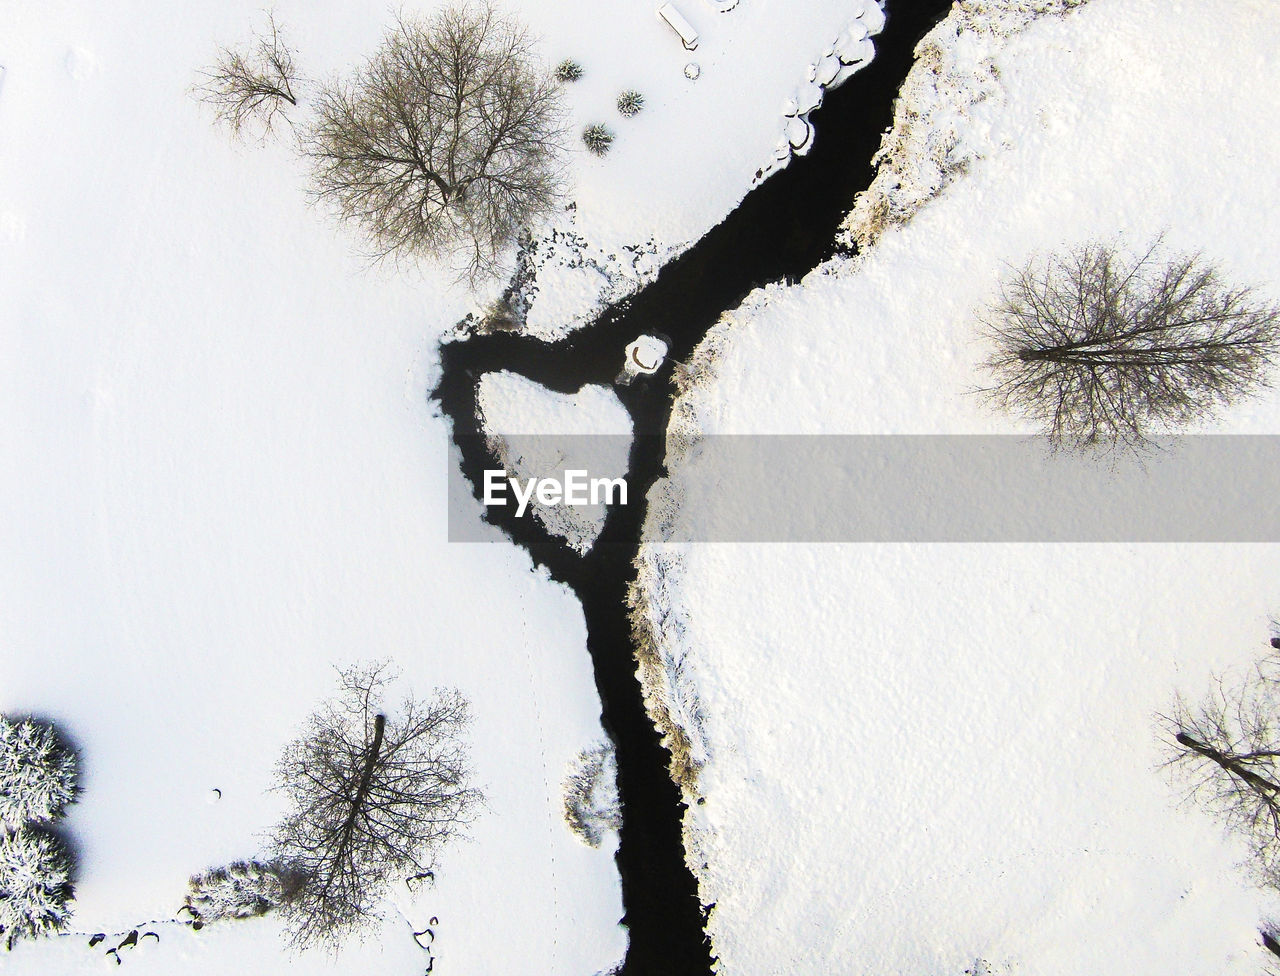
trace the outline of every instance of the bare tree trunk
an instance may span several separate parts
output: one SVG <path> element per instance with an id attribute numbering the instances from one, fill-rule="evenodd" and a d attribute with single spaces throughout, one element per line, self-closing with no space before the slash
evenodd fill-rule
<path id="1" fill-rule="evenodd" d="M 383 740 L 385 724 L 385 714 L 377 713 L 374 722 L 374 737 L 369 749 L 359 785 L 351 803 L 350 812 L 340 832 L 340 838 L 335 859 L 340 863 L 349 850 L 357 817 L 362 811 L 370 789 L 377 760 Z M 326 883 L 325 888 L 326 892 L 334 879 L 330 878 Z"/>
<path id="2" fill-rule="evenodd" d="M 348 832 L 353 824 L 358 812 L 362 807 L 368 793 L 377 758 L 379 754 L 384 733 L 385 716 L 382 712 L 375 715 L 374 728 L 374 738 L 370 748 L 358 789 L 353 801 L 351 814 L 348 820 Z"/>
<path id="3" fill-rule="evenodd" d="M 1214 762 L 1227 772 L 1239 778 L 1261 793 L 1280 794 L 1280 784 L 1276 784 L 1245 767 L 1239 758 L 1219 751 L 1183 732 L 1176 734 L 1176 741 L 1192 751 Z"/>

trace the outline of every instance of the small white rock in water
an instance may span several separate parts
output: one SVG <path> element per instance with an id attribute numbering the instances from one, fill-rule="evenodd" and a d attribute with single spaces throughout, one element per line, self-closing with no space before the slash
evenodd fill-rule
<path id="1" fill-rule="evenodd" d="M 627 347 L 627 360 L 628 366 L 634 367 L 637 371 L 649 374 L 656 372 L 664 360 L 668 350 L 668 344 L 658 337 L 649 335 L 642 335 Z"/>
<path id="2" fill-rule="evenodd" d="M 207 795 L 206 802 L 210 805 L 218 803 L 222 796 L 221 790 L 217 788 L 212 788 Z"/>

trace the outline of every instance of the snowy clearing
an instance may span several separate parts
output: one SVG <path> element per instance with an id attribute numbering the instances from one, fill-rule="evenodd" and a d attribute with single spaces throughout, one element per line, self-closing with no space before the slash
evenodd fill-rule
<path id="1" fill-rule="evenodd" d="M 9 311 L 0 334 L 0 497 L 10 515 L 0 533 L 0 708 L 53 718 L 81 750 L 84 793 L 63 824 L 80 851 L 73 935 L 14 950 L 15 972 L 73 972 L 103 964 L 105 949 L 148 919 L 163 939 L 125 951 L 139 971 L 240 972 L 287 966 L 291 971 L 418 972 L 428 958 L 409 933 L 438 916 L 433 953 L 447 972 L 596 972 L 624 952 L 617 879 L 608 848 L 584 849 L 562 823 L 561 781 L 567 763 L 602 734 L 579 606 L 508 546 L 449 547 L 445 541 L 447 430 L 425 403 L 436 372 L 434 345 L 472 302 L 435 271 L 366 266 L 348 233 L 305 202 L 302 167 L 281 142 L 233 145 L 186 91 L 219 44 L 240 42 L 262 23 L 259 5 L 240 1 L 199 12 L 62 2 L 13 11 L 0 47 L 0 247 L 5 265 L 0 302 Z M 542 37 L 545 58 L 577 57 L 586 73 L 567 93 L 572 129 L 605 120 L 618 135 L 608 158 L 572 153 L 569 221 L 584 249 L 612 272 L 628 254 L 625 281 L 554 279 L 536 319 L 550 332 L 653 275 L 664 257 L 695 239 L 735 206 L 782 136 L 784 110 L 825 48 L 857 18 L 879 16 L 872 0 L 826 0 L 798 11 L 757 3 L 726 11 L 684 4 L 701 37 L 696 83 L 684 73 L 691 57 L 650 9 L 522 1 L 509 6 Z M 419 690 L 455 685 L 473 702 L 473 765 L 489 802 L 466 842 L 445 852 L 434 888 L 398 899 L 381 936 L 336 958 L 283 956 L 274 918 L 223 924 L 198 933 L 169 923 L 190 874 L 257 853 L 280 801 L 266 792 L 278 751 L 332 686 L 332 665 L 393 656 Z M 310 80 L 349 70 L 375 48 L 392 12 L 331 2 L 275 6 Z M 646 98 L 632 119 L 617 116 L 617 93 L 633 87 Z M 102 930 L 111 937 L 90 951 L 86 935 Z"/>
<path id="2" fill-rule="evenodd" d="M 872 56 L 883 16 L 876 0 L 823 0 L 802 4 L 746 3 L 722 6 L 703 0 L 684 0 L 676 6 L 699 33 L 697 51 L 685 51 L 676 33 L 655 15 L 656 4 L 618 5 L 605 12 L 598 5 L 521 0 L 513 5 L 545 39 L 549 61 L 574 58 L 584 70 L 581 79 L 566 85 L 571 143 L 575 151 L 572 209 L 553 222 L 553 233 L 527 256 L 537 275 L 527 310 L 527 330 L 550 341 L 589 321 L 595 311 L 633 291 L 656 275 L 664 262 L 693 243 L 733 209 L 757 179 L 787 159 L 786 136 L 822 95 L 816 76 L 836 84 Z M 586 124 L 604 122 L 617 136 L 608 154 L 597 159 L 583 148 L 578 137 Z M 630 119 L 620 115 L 615 104 L 620 91 L 637 89 L 644 97 L 644 107 Z M 696 81 L 684 76 L 690 62 L 700 68 Z M 841 68 L 837 49 L 852 67 Z M 835 60 L 838 79 L 826 67 Z"/>
<path id="3" fill-rule="evenodd" d="M 1153 717 L 1179 688 L 1198 697 L 1213 670 L 1244 667 L 1266 651 L 1280 562 L 1276 545 L 958 545 L 762 546 L 706 544 L 645 550 L 643 627 L 657 636 L 660 674 L 646 668 L 650 694 L 678 725 L 698 775 L 681 780 L 704 800 L 687 819 L 690 861 L 714 910 L 711 930 L 722 973 L 963 973 L 983 959 L 997 972 L 1050 974 L 1196 971 L 1258 973 L 1268 961 L 1257 930 L 1280 909 L 1238 866 L 1245 851 L 1203 810 L 1178 805 L 1179 789 L 1161 774 Z M 941 28 L 934 38 L 954 64 L 993 61 L 984 96 L 917 86 L 921 119 L 957 126 L 968 169 L 858 260 L 834 262 L 796 286 L 761 289 L 707 337 L 672 423 L 673 473 L 653 518 L 686 498 L 679 452 L 703 433 L 1016 433 L 1020 428 L 971 397 L 984 353 L 972 313 L 992 297 L 1002 270 L 1036 253 L 1097 238 L 1136 246 L 1162 233 L 1175 250 L 1201 250 L 1234 279 L 1280 297 L 1280 262 L 1266 244 L 1279 213 L 1275 49 L 1280 27 L 1267 3 L 1094 0 L 1067 16 L 1041 19 L 1013 38 Z M 1268 391 L 1198 429 L 1228 433 L 1280 432 L 1280 393 Z"/>
<path id="4" fill-rule="evenodd" d="M 190 929 L 165 925 L 127 960 L 142 972 L 422 972 L 429 958 L 410 936 L 436 916 L 435 972 L 591 973 L 611 966 L 624 951 L 618 881 L 608 848 L 585 849 L 563 825 L 561 783 L 567 762 L 602 736 L 581 611 L 568 592 L 531 573 L 529 559 L 509 546 L 449 546 L 446 539 L 447 428 L 428 408 L 437 337 L 464 313 L 468 298 L 431 272 L 366 267 L 347 234 L 305 203 L 301 168 L 282 146 L 232 145 L 186 91 L 218 42 L 245 38 L 261 16 L 258 4 L 232 3 L 202 11 L 61 3 L 12 10 L 0 51 L 6 74 L 0 96 L 0 241 L 6 273 L 1 277 L 0 500 L 8 516 L 0 530 L 0 710 L 51 717 L 81 751 L 83 795 L 61 823 L 80 857 L 72 936 L 15 948 L 8 972 L 98 971 L 106 949 L 143 921 L 172 919 L 192 873 L 256 854 L 281 802 L 267 790 L 278 751 L 334 685 L 333 665 L 392 656 L 418 691 L 455 685 L 473 702 L 472 764 L 489 802 L 464 842 L 443 853 L 435 887 L 398 893 L 382 935 L 337 957 L 285 955 L 272 918 Z M 311 73 L 348 68 L 373 47 L 390 15 L 342 4 L 278 6 Z M 111 937 L 90 951 L 88 933 Z"/>
<path id="5" fill-rule="evenodd" d="M 572 395 L 556 393 L 527 378 L 505 370 L 483 374 L 478 381 L 477 399 L 487 443 L 510 477 L 527 486 L 528 479 L 555 478 L 563 484 L 572 470 L 597 481 L 625 478 L 632 430 L 630 417 L 612 389 L 588 384 Z M 608 508 L 603 491 L 593 491 L 595 484 L 585 486 L 591 504 L 568 504 L 569 499 L 546 505 L 527 487 L 527 515 L 537 518 L 549 532 L 565 540 L 579 554 L 589 550 L 603 528 Z M 513 505 L 520 514 L 518 489 L 505 479 L 496 479 L 491 488 L 497 504 Z"/>

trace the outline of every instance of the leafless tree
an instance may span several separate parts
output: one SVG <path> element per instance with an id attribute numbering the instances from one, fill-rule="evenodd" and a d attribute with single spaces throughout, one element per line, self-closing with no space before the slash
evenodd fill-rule
<path id="1" fill-rule="evenodd" d="M 984 317 L 985 328 L 997 351 L 985 362 L 996 383 L 982 391 L 995 406 L 1038 421 L 1055 447 L 1144 447 L 1153 428 L 1172 429 L 1199 418 L 1266 383 L 1265 373 L 1280 348 L 1280 308 L 1257 301 L 1253 289 L 1225 285 L 1217 269 L 1198 255 L 1162 256 L 1159 240 L 1138 257 L 1127 257 L 1108 245 L 1091 244 L 1014 272 L 1004 285 L 1000 300 Z"/>
<path id="2" fill-rule="evenodd" d="M 299 79 L 294 63 L 294 55 L 272 13 L 268 11 L 266 31 L 256 35 L 247 50 L 225 47 L 219 50 L 215 64 L 201 72 L 204 81 L 195 88 L 196 95 L 212 106 L 217 119 L 228 126 L 234 135 L 239 136 L 250 130 L 259 130 L 263 137 L 272 132 L 276 122 L 286 118 L 284 105 L 297 106 L 294 89 Z"/>
<path id="3" fill-rule="evenodd" d="M 446 7 L 425 20 L 402 16 L 389 32 L 378 50 L 354 77 L 324 85 L 316 101 L 316 119 L 305 145 L 314 167 L 313 188 L 317 198 L 333 202 L 342 217 L 359 224 L 375 255 L 448 257 L 461 263 L 462 274 L 473 281 L 495 269 L 501 253 L 523 226 L 554 208 L 560 186 L 563 127 L 559 89 L 550 73 L 534 63 L 529 32 L 485 4 Z"/>
<path id="4" fill-rule="evenodd" d="M 289 812 L 273 832 L 273 855 L 304 880 L 281 906 L 291 938 L 300 948 L 317 944 L 335 947 L 378 917 L 378 904 L 391 881 L 404 874 L 428 872 L 439 848 L 463 829 L 482 794 L 467 785 L 469 774 L 463 737 L 468 721 L 468 704 L 456 690 L 438 690 L 426 701 L 407 698 L 394 713 L 383 709 L 380 697 L 389 677 L 386 664 L 341 670 L 341 693 L 312 714 L 304 734 L 286 748 L 276 770 L 278 787 L 289 799 Z"/>
<path id="5" fill-rule="evenodd" d="M 1229 827 L 1244 834 L 1255 857 L 1261 877 L 1269 884 L 1280 887 L 1280 654 L 1266 657 L 1246 677 L 1231 683 L 1215 676 L 1211 693 L 1194 706 L 1180 695 L 1169 713 L 1158 717 L 1166 735 L 1167 765 L 1185 775 L 1191 796 L 1222 817 Z"/>

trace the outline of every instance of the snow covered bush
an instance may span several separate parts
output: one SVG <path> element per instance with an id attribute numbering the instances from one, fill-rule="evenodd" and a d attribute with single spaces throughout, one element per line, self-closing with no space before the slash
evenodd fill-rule
<path id="1" fill-rule="evenodd" d="M 519 327 L 519 320 L 510 300 L 505 297 L 500 297 L 487 303 L 481 311 L 477 323 L 477 329 L 482 333 L 489 333 L 497 331 L 516 331 Z"/>
<path id="2" fill-rule="evenodd" d="M 583 70 L 580 64 L 572 59 L 566 58 L 557 65 L 555 71 L 555 75 L 558 80 L 562 82 L 574 82 L 582 78 Z"/>
<path id="3" fill-rule="evenodd" d="M 16 721 L 0 716 L 0 822 L 15 829 L 30 821 L 49 821 L 61 816 L 67 804 L 73 801 L 76 793 L 76 757 L 51 725 L 28 718 Z"/>
<path id="4" fill-rule="evenodd" d="M 594 123 L 589 125 L 582 132 L 582 142 L 593 155 L 602 156 L 608 152 L 614 139 L 614 134 L 604 123 Z"/>
<path id="5" fill-rule="evenodd" d="M 72 896 L 71 874 L 72 864 L 70 855 L 60 839 L 40 827 L 24 826 L 14 830 L 5 829 L 0 835 L 0 930 L 10 950 L 18 939 L 47 935 L 64 927 L 72 913 L 66 904 Z"/>
<path id="6" fill-rule="evenodd" d="M 193 916 L 206 922 L 227 919 L 261 916 L 285 903 L 297 892 L 302 880 L 298 874 L 279 862 L 263 862 L 254 860 L 237 862 L 192 876 L 189 882 L 189 891 L 185 903 Z"/>
<path id="7" fill-rule="evenodd" d="M 615 752 L 612 743 L 602 743 L 594 747 L 582 751 L 574 760 L 564 782 L 564 818 L 569 827 L 583 842 L 592 847 L 600 847 L 605 831 L 618 830 L 621 825 L 621 813 L 617 789 L 617 774 Z"/>
<path id="8" fill-rule="evenodd" d="M 634 116 L 642 109 L 644 102 L 644 96 L 638 91 L 628 89 L 619 94 L 617 101 L 617 108 L 620 114 L 629 118 Z"/>

